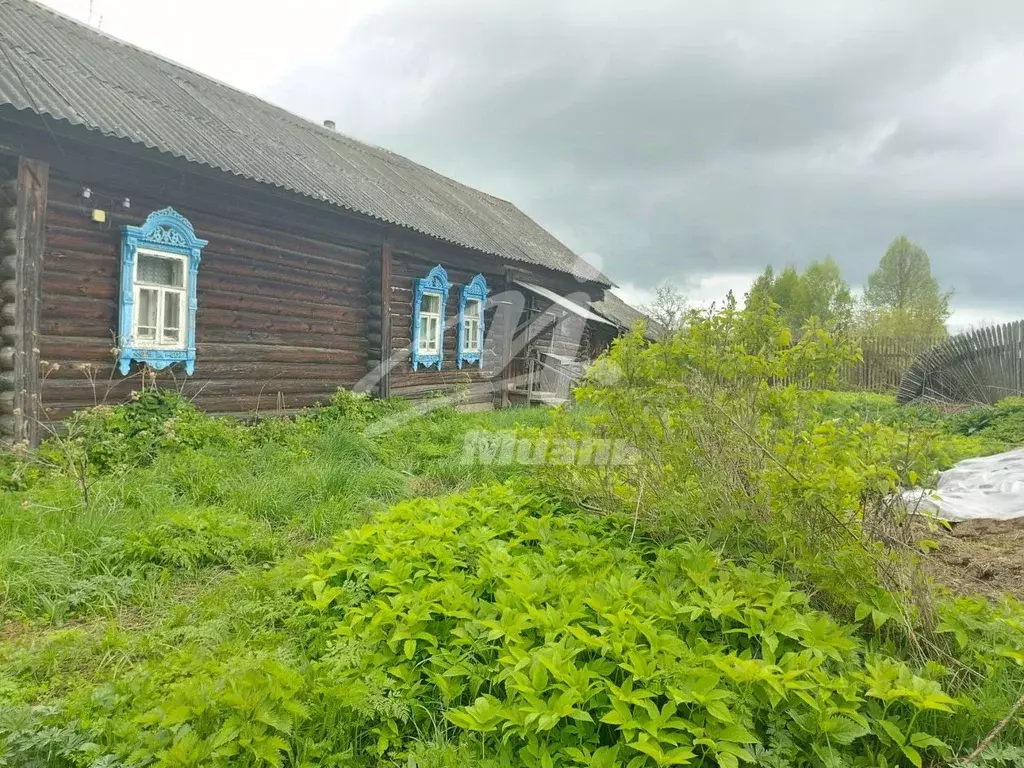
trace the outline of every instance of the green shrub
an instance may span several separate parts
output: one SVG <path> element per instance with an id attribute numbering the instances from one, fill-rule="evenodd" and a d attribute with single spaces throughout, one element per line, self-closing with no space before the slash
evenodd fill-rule
<path id="1" fill-rule="evenodd" d="M 43 469 L 38 463 L 21 451 L 11 450 L 4 450 L 0 455 L 0 490 L 7 491 L 22 491 L 34 487 L 43 474 Z"/>
<path id="2" fill-rule="evenodd" d="M 22 768 L 45 768 L 56 765 L 74 765 L 78 758 L 86 757 L 89 744 L 89 736 L 68 726 L 56 726 L 49 724 L 48 718 L 54 714 L 53 708 L 40 705 L 15 707 L 0 704 L 0 765 Z"/>
<path id="3" fill-rule="evenodd" d="M 683 330 L 653 345 L 635 333 L 619 339 L 575 394 L 578 400 L 591 408 L 591 431 L 607 438 L 626 441 L 639 455 L 635 463 L 619 466 L 552 468 L 544 473 L 551 487 L 569 490 L 585 504 L 634 515 L 641 530 L 662 537 L 701 535 L 734 558 L 761 558 L 777 567 L 795 570 L 801 583 L 843 618 L 867 600 L 907 606 L 901 619 L 910 631 L 927 630 L 927 626 L 910 627 L 931 609 L 918 610 L 913 565 L 906 556 L 921 534 L 899 498 L 903 488 L 931 483 L 939 472 L 965 457 L 987 452 L 988 443 L 948 432 L 944 416 L 928 409 L 901 410 L 891 398 L 803 389 L 804 384 L 826 385 L 855 353 L 843 342 L 811 324 L 794 344 L 776 306 L 756 304 L 740 311 L 732 301 L 723 308 L 695 314 Z"/>
<path id="4" fill-rule="evenodd" d="M 338 388 L 327 405 L 310 411 L 307 416 L 315 422 L 331 422 L 343 421 L 358 427 L 362 427 L 391 415 L 396 414 L 411 407 L 407 401 L 397 398 L 383 400 L 371 397 L 368 393 L 355 393 L 343 388 Z"/>
<path id="5" fill-rule="evenodd" d="M 103 406 L 76 412 L 67 423 L 64 431 L 44 443 L 39 450 L 39 457 L 51 466 L 64 467 L 70 465 L 79 473 L 120 471 L 150 464 L 158 453 L 214 445 L 233 446 L 244 434 L 235 422 L 206 416 L 189 401 L 174 391 L 149 388 L 133 394 L 132 401 L 116 406 Z"/>
<path id="6" fill-rule="evenodd" d="M 206 567 L 227 566 L 238 567 L 244 564 L 270 561 L 280 554 L 280 546 L 267 525 L 236 514 L 228 513 L 215 508 L 181 510 L 162 517 L 140 531 L 129 533 L 124 541 L 122 555 L 127 564 L 151 564 L 188 571 Z"/>
<path id="7" fill-rule="evenodd" d="M 503 486 L 439 501 L 413 501 L 397 507 L 373 523 L 342 536 L 334 549 L 314 556 L 304 590 L 306 605 L 337 623 L 315 667 L 327 705 L 341 712 L 366 754 L 400 760 L 413 740 L 447 722 L 447 741 L 481 749 L 487 765 L 559 766 L 564 765 L 638 766 L 700 764 L 735 768 L 741 761 L 767 765 L 920 765 L 924 755 L 948 756 L 949 750 L 934 734 L 958 706 L 928 675 L 870 648 L 856 632 L 809 608 L 807 596 L 771 572 L 728 562 L 704 544 L 690 542 L 661 547 L 630 542 L 629 525 L 565 512 L 553 503 Z"/>
<path id="8" fill-rule="evenodd" d="M 1024 397 L 1010 397 L 1000 401 L 995 407 L 978 407 L 965 412 L 951 419 L 951 430 L 959 434 L 999 441 L 1009 447 L 1024 444 Z"/>
<path id="9" fill-rule="evenodd" d="M 128 757 L 133 764 L 153 762 L 161 766 L 281 766 L 289 750 L 289 740 L 298 724 L 307 717 L 308 709 L 300 699 L 303 677 L 286 664 L 271 656 L 238 657 L 209 665 L 197 674 L 169 685 L 161 701 L 137 719 L 140 726 L 139 743 Z"/>

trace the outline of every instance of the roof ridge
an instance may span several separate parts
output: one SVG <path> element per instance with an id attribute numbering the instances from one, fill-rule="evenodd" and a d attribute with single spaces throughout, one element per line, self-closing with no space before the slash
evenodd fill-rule
<path id="1" fill-rule="evenodd" d="M 23 3 L 68 22 L 86 32 L 102 36 L 111 42 L 131 49 L 158 60 L 170 66 L 235 93 L 244 95 L 281 114 L 282 118 L 299 128 L 315 130 L 318 135 L 352 143 L 357 150 L 364 151 L 368 149 L 417 166 L 440 178 L 493 199 L 512 204 L 503 199 L 441 173 L 392 150 L 355 137 L 342 131 L 331 129 L 258 95 L 187 66 L 163 55 L 149 50 L 90 25 L 36 0 L 22 0 Z M 196 116 L 184 114 L 175 107 L 153 98 L 151 94 L 124 86 L 79 67 L 78 72 L 104 85 L 126 92 L 163 109 L 173 111 L 182 117 L 192 120 Z M 46 59 L 56 65 L 54 61 L 34 50 L 27 49 L 9 38 L 4 38 L 15 48 Z M 0 4 L 7 5 L 18 12 L 28 12 L 11 0 L 0 0 Z"/>
<path id="2" fill-rule="evenodd" d="M 114 43 L 151 56 L 173 67 L 233 92 L 245 95 L 281 114 L 282 119 L 299 128 L 306 130 L 313 129 L 318 137 L 348 143 L 352 149 L 361 152 L 371 151 L 384 154 L 389 159 L 413 165 L 448 183 L 488 199 L 496 201 L 522 212 L 514 203 L 435 170 L 397 152 L 350 135 L 342 131 L 330 129 L 259 96 L 193 69 L 157 53 L 148 50 L 89 25 L 35 0 L 27 0 L 37 8 L 57 16 L 81 28 L 86 32 L 98 33 Z M 173 112 L 183 119 L 200 121 L 211 128 L 217 123 L 209 118 L 187 114 L 172 105 L 157 99 L 147 92 L 125 87 L 82 67 L 80 61 L 76 61 L 77 69 L 81 74 L 109 87 L 129 93 L 140 99 L 160 108 Z M 36 51 L 31 51 L 6 38 L 15 48 L 45 58 L 53 64 L 57 63 Z M 315 161 L 309 154 L 289 148 L 290 153 L 305 160 Z M 207 106 L 186 90 L 193 99 L 208 111 Z M 0 0 L 3 4 L 12 5 L 8 0 Z"/>
<path id="3" fill-rule="evenodd" d="M 11 43 L 13 60 L 32 72 L 29 83 L 6 81 L 0 74 L 0 104 L 7 103 L 17 109 L 29 109 L 176 157 L 279 188 L 484 253 L 534 264 L 610 285 L 610 281 L 511 202 L 428 167 L 394 151 L 323 126 L 260 97 L 84 23 L 34 0 L 0 0 L 0 9 L 13 14 L 0 38 Z"/>
<path id="4" fill-rule="evenodd" d="M 159 60 L 171 66 L 198 76 L 201 78 L 268 104 L 271 104 L 260 97 L 241 88 L 231 85 L 212 76 L 205 74 L 156 52 L 141 47 L 116 36 L 97 27 L 94 27 L 50 6 L 46 5 L 39 0 L 22 0 L 18 3 L 11 0 L 0 0 L 0 5 L 6 5 L 18 11 L 24 12 L 24 6 L 30 6 L 37 10 L 54 16 L 88 33 L 105 38 L 111 42 L 143 53 L 148 56 Z"/>

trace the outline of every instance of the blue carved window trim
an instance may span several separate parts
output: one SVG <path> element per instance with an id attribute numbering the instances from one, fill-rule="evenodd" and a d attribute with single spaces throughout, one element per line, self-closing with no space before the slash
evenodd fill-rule
<path id="1" fill-rule="evenodd" d="M 197 302 L 196 294 L 197 276 L 202 250 L 209 242 L 196 237 L 191 222 L 169 207 L 149 214 L 142 226 L 123 226 L 122 232 L 121 275 L 118 350 L 119 370 L 124 375 L 128 375 L 133 361 L 147 365 L 159 371 L 177 362 L 184 363 L 186 374 L 193 375 L 196 355 L 195 338 Z M 180 346 L 166 347 L 138 343 L 134 337 L 135 317 L 135 292 L 137 256 L 140 251 L 186 258 L 185 293 L 186 308 L 183 339 Z"/>
<path id="2" fill-rule="evenodd" d="M 470 282 L 462 288 L 460 300 L 458 334 L 457 357 L 457 366 L 461 369 L 464 363 L 475 363 L 482 366 L 482 358 L 484 334 L 484 313 L 486 298 L 489 292 L 485 277 L 481 274 L 477 274 Z M 476 350 L 469 350 L 465 348 L 468 342 L 466 324 L 465 312 L 467 304 L 471 300 L 479 300 L 480 310 L 478 328 L 478 341 Z"/>
<path id="3" fill-rule="evenodd" d="M 446 271 L 440 264 L 431 269 L 426 278 L 414 280 L 414 302 L 412 318 L 413 325 L 412 330 L 411 353 L 412 367 L 414 371 L 421 365 L 427 367 L 436 366 L 439 371 L 442 367 L 447 300 L 451 286 Z M 422 353 L 419 348 L 420 336 L 420 320 L 422 300 L 425 294 L 433 294 L 440 297 L 439 339 L 436 354 Z"/>

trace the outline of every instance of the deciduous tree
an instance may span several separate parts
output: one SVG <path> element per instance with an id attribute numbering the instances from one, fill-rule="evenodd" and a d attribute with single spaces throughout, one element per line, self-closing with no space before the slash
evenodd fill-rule
<path id="1" fill-rule="evenodd" d="M 928 254 L 902 234 L 892 242 L 881 260 L 877 269 L 869 276 L 864 298 L 864 324 L 868 329 L 880 334 L 899 336 L 941 336 L 946 334 L 945 323 L 950 315 L 949 302 L 953 292 L 942 292 L 937 280 L 932 274 Z"/>
<path id="2" fill-rule="evenodd" d="M 839 267 L 830 256 L 823 261 L 812 262 L 802 274 L 793 266 L 787 266 L 777 277 L 771 265 L 755 280 L 747 297 L 747 307 L 755 306 L 763 297 L 767 297 L 781 308 L 781 314 L 794 334 L 798 334 L 813 316 L 824 325 L 837 330 L 844 330 L 851 322 L 853 311 L 853 301 L 849 286 L 843 279 Z"/>
<path id="3" fill-rule="evenodd" d="M 659 325 L 659 334 L 669 337 L 684 325 L 688 311 L 687 301 L 684 295 L 678 287 L 671 283 L 666 282 L 656 287 L 654 301 L 649 305 L 643 308 L 645 313 Z"/>

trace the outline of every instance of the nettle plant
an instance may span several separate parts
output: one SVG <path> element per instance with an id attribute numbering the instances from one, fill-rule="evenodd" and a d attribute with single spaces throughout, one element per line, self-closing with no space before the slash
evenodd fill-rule
<path id="1" fill-rule="evenodd" d="M 304 602 L 322 628 L 315 666 L 323 697 L 347 720 L 359 752 L 374 760 L 404 760 L 416 739 L 441 738 L 479 756 L 479 765 L 542 768 L 576 765 L 600 768 L 687 765 L 716 766 L 917 766 L 949 753 L 932 728 L 951 714 L 956 704 L 938 685 L 899 661 L 871 652 L 856 633 L 809 607 L 809 597 L 770 571 L 732 564 L 701 542 L 659 546 L 630 540 L 630 529 L 612 519 L 571 513 L 547 499 L 500 486 L 438 501 L 418 500 L 402 504 L 372 523 L 343 535 L 332 550 L 310 556 L 311 568 L 302 585 Z"/>

